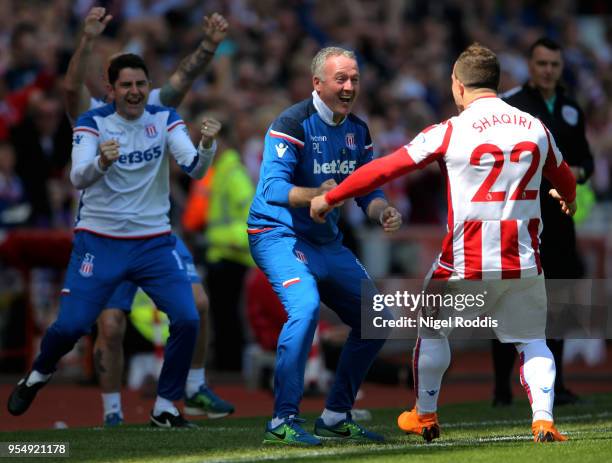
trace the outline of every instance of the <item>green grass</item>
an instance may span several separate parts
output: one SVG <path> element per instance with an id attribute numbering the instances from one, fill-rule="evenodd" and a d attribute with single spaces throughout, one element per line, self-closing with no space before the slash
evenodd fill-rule
<path id="1" fill-rule="evenodd" d="M 601 463 L 610 460 L 612 452 L 612 394 L 587 396 L 581 404 L 561 407 L 555 411 L 557 427 L 571 438 L 568 442 L 536 445 L 531 441 L 529 405 L 524 401 L 503 409 L 492 409 L 487 401 L 443 406 L 439 413 L 442 429 L 442 437 L 431 444 L 425 444 L 421 437 L 404 435 L 395 425 L 399 410 L 372 410 L 374 418 L 363 425 L 386 436 L 388 442 L 381 444 L 326 443 L 318 449 L 301 449 L 261 445 L 266 417 L 202 421 L 198 430 L 159 430 L 143 426 L 124 426 L 118 429 L 84 428 L 76 429 L 9 432 L 0 433 L 0 441 L 69 442 L 71 458 L 38 458 L 31 461 L 126 462 L 143 463 L 166 462 L 250 461 L 301 462 L 343 461 L 360 462 L 398 462 L 402 461 L 435 462 L 514 462 L 518 463 L 557 462 Z M 308 420 L 304 427 L 311 430 L 314 420 L 314 415 L 305 415 Z"/>

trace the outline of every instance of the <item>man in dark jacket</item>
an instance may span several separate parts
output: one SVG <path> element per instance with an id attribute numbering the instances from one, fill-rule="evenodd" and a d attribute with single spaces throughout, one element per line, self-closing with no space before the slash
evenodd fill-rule
<path id="1" fill-rule="evenodd" d="M 563 68 L 561 48 L 558 44 L 547 38 L 541 38 L 532 44 L 529 50 L 529 81 L 522 86 L 509 91 L 502 97 L 510 104 L 539 118 L 547 127 L 555 138 L 557 145 L 575 176 L 579 184 L 585 183 L 593 172 L 593 160 L 585 135 L 584 114 L 575 101 L 568 97 L 559 83 Z M 549 196 L 548 191 L 553 187 L 543 178 L 540 193 L 543 227 L 540 249 L 542 266 L 547 279 L 576 279 L 584 276 L 584 266 L 577 249 L 575 228 L 572 217 L 563 214 L 558 206 L 558 202 Z M 514 362 L 516 350 L 509 344 L 502 344 L 493 340 L 493 358 L 495 373 L 494 405 L 503 405 L 511 403 L 510 376 Z M 575 402 L 579 398 L 565 387 L 562 368 L 563 340 L 549 339 L 547 343 L 554 356 L 557 367 L 555 387 L 555 406 Z"/>

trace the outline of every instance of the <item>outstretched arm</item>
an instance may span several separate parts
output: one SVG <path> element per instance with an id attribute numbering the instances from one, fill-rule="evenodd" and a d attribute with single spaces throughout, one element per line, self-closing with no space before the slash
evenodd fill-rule
<path id="1" fill-rule="evenodd" d="M 69 63 L 64 82 L 64 95 L 67 111 L 69 116 L 72 120 L 76 120 L 80 114 L 88 110 L 90 103 L 90 93 L 85 84 L 85 79 L 95 39 L 102 34 L 108 23 L 112 20 L 112 16 L 106 14 L 105 8 L 99 7 L 93 7 L 86 17 L 81 35 L 76 49 Z"/>
<path id="2" fill-rule="evenodd" d="M 351 197 L 364 195 L 393 179 L 420 167 L 411 158 L 407 153 L 406 148 L 402 147 L 391 154 L 372 161 L 362 166 L 350 175 L 337 187 L 323 195 L 312 198 L 310 216 L 316 222 L 321 223 L 325 221 L 325 216 L 336 204 Z M 370 206 L 367 213 L 370 217 Z M 374 216 L 374 220 L 379 218 Z"/>
<path id="3" fill-rule="evenodd" d="M 228 23 L 224 17 L 217 13 L 213 13 L 210 17 L 205 16 L 203 20 L 203 25 L 204 37 L 197 49 L 181 61 L 177 69 L 170 77 L 167 83 L 161 88 L 160 95 L 161 103 L 165 106 L 175 107 L 179 106 L 188 91 L 197 77 L 202 74 L 212 60 L 218 45 L 225 39 L 228 27 Z"/>

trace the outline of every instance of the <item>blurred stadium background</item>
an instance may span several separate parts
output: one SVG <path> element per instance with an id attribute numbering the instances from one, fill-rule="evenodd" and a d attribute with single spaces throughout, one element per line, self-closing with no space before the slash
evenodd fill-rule
<path id="1" fill-rule="evenodd" d="M 28 369 L 43 331 L 55 318 L 62 275 L 70 251 L 71 227 L 78 196 L 68 180 L 71 139 L 70 124 L 65 115 L 61 93 L 62 80 L 85 14 L 93 6 L 105 6 L 114 18 L 97 45 L 92 73 L 101 72 L 107 56 L 122 50 L 141 54 L 149 65 L 154 86 L 160 86 L 199 41 L 202 15 L 218 10 L 230 21 L 230 36 L 222 43 L 209 72 L 197 80 L 178 112 L 197 130 L 199 115 L 208 111 L 224 122 L 226 143 L 239 151 L 253 179 L 257 180 L 265 130 L 282 108 L 311 95 L 310 62 L 318 47 L 336 43 L 357 50 L 362 74 L 362 91 L 355 111 L 369 123 L 378 156 L 401 146 L 427 125 L 455 114 L 449 83 L 452 62 L 464 47 L 475 40 L 497 51 L 502 67 L 502 92 L 527 80 L 526 50 L 535 39 L 545 34 L 561 43 L 565 58 L 564 84 L 584 109 L 595 168 L 584 210 L 577 223 L 579 244 L 589 278 L 610 279 L 612 264 L 612 3 L 602 0 L 573 1 L 341 0 L 332 2 L 311 0 L 107 0 L 4 0 L 0 4 L 0 397 L 3 403 L 16 379 Z M 374 278 L 422 278 L 438 250 L 445 220 L 445 193 L 437 166 L 389 185 L 386 192 L 405 216 L 403 231 L 391 240 L 363 221 L 360 211 L 344 206 L 344 233 Z M 48 428 L 59 422 L 72 426 L 101 424 L 102 411 L 91 360 L 91 339 L 85 338 L 63 362 L 51 388 L 46 388 L 32 410 L 22 418 L 4 418 L 0 430 Z M 245 342 L 244 373 L 217 361 L 213 350 L 207 369 L 210 383 L 237 406 L 237 416 L 269 415 L 273 396 L 265 390 L 270 360 Z M 490 400 L 493 386 L 489 342 L 461 342 L 448 375 L 441 401 Z M 381 369 L 364 388 L 360 408 L 403 407 L 412 402 L 408 369 L 413 343 L 393 341 L 385 348 Z M 609 341 L 577 342 L 567 344 L 566 385 L 578 395 L 612 391 L 612 346 Z M 134 328 L 126 338 L 128 352 L 137 359 L 130 374 L 140 378 L 123 399 L 127 423 L 147 422 L 151 401 L 152 385 L 143 379 L 155 347 Z M 206 272 L 204 218 L 200 224 L 185 223 L 185 207 L 191 188 L 188 178 L 176 170 L 172 178 L 172 218 L 175 231 L 185 237 L 202 272 Z M 321 331 L 321 345 L 330 366 L 344 334 L 326 312 L 327 328 Z M 306 412 L 320 409 L 322 402 L 316 387 L 303 405 Z M 515 397 L 523 397 L 515 378 Z M 245 313 L 239 322 L 248 329 Z M 212 336 L 232 336 L 213 332 Z"/>

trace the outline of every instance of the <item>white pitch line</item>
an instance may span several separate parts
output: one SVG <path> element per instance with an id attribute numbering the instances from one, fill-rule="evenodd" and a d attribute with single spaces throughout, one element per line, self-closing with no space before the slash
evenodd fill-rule
<path id="1" fill-rule="evenodd" d="M 532 420 L 526 419 L 510 419 L 506 420 L 499 420 L 468 422 L 441 423 L 442 428 L 475 427 L 483 426 L 506 425 L 523 424 L 528 423 Z M 612 416 L 612 412 L 600 412 L 602 413 L 563 416 L 555 418 L 556 423 L 568 421 L 568 422 L 586 419 L 590 419 L 607 418 Z"/>

